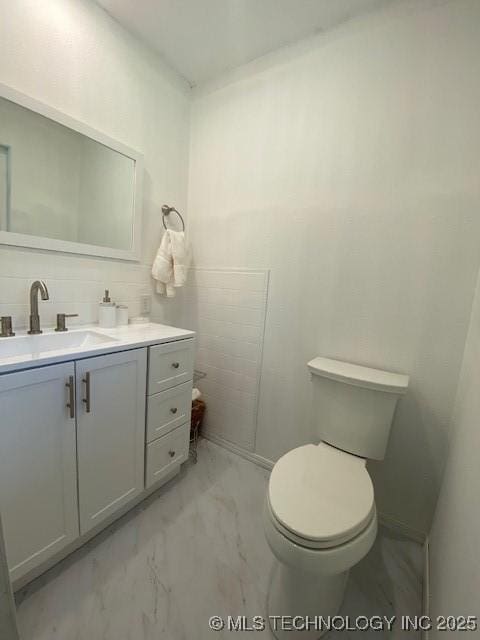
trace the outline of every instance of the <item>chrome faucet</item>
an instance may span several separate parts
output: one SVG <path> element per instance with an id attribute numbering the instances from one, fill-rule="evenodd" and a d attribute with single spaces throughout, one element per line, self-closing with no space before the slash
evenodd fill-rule
<path id="1" fill-rule="evenodd" d="M 27 334 L 38 334 L 42 333 L 40 326 L 40 319 L 38 311 L 38 294 L 40 291 L 41 299 L 45 301 L 49 299 L 49 293 L 46 284 L 42 281 L 37 280 L 31 285 L 30 292 L 30 329 Z"/>

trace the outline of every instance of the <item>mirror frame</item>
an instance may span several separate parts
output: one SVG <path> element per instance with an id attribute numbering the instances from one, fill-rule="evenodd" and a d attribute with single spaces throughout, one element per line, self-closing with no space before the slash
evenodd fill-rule
<path id="1" fill-rule="evenodd" d="M 6 99 L 43 116 L 98 142 L 134 160 L 134 191 L 132 233 L 132 245 L 130 249 L 118 249 L 43 237 L 0 230 L 0 245 L 5 245 L 79 254 L 133 261 L 140 261 L 141 251 L 142 196 L 143 174 L 144 168 L 143 155 L 133 149 L 54 108 L 40 102 L 1 83 L 0 84 L 0 97 Z"/>

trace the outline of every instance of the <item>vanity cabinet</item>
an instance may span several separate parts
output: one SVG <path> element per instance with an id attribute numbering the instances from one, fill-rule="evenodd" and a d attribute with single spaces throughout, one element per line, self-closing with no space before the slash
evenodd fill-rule
<path id="1" fill-rule="evenodd" d="M 142 492 L 144 488 L 145 415 L 147 350 L 143 348 L 77 361 L 76 366 L 77 430 L 80 533 L 84 534 Z"/>
<path id="2" fill-rule="evenodd" d="M 9 568 L 16 588 L 85 542 L 118 516 L 175 475 L 188 457 L 193 369 L 193 337 L 159 344 L 153 344 L 77 358 L 67 362 L 0 374 L 0 510 L 3 519 Z"/>
<path id="3" fill-rule="evenodd" d="M 74 394 L 74 363 L 66 363 L 0 376 L 0 508 L 2 515 L 8 559 L 12 579 L 14 580 L 57 553 L 79 536 L 77 502 L 76 443 L 75 420 L 70 409 L 67 405 Z"/>

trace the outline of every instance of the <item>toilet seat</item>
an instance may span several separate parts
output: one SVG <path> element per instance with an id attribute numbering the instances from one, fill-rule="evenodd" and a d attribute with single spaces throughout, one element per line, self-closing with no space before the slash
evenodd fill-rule
<path id="1" fill-rule="evenodd" d="M 272 510 L 268 497 L 267 496 L 266 508 L 273 526 L 282 536 L 302 548 L 310 550 L 328 550 L 339 547 L 344 544 L 350 542 L 360 535 L 371 525 L 372 521 L 376 519 L 376 508 L 374 507 L 372 511 L 371 516 L 364 527 L 354 535 L 347 535 L 331 540 L 321 541 L 304 538 L 294 533 L 279 522 Z"/>
<path id="2" fill-rule="evenodd" d="M 328 548 L 343 544 L 356 536 L 367 527 L 375 515 L 375 507 L 373 486 L 363 459 L 335 448 L 323 442 L 318 445 L 309 444 L 295 449 L 287 453 L 275 464 L 270 477 L 268 492 L 268 505 L 275 528 L 286 537 L 299 545 L 310 548 Z"/>

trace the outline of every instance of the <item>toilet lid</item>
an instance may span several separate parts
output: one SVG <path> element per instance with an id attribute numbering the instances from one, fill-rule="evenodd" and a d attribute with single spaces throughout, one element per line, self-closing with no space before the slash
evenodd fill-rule
<path id="1" fill-rule="evenodd" d="M 270 506 L 274 516 L 284 527 L 296 535 L 304 539 L 318 542 L 350 539 L 363 530 L 371 519 L 375 509 L 373 485 L 365 466 L 365 460 L 330 446 L 322 442 L 319 446 L 311 444 L 294 449 L 286 454 L 275 464 L 270 477 L 268 494 Z"/>

